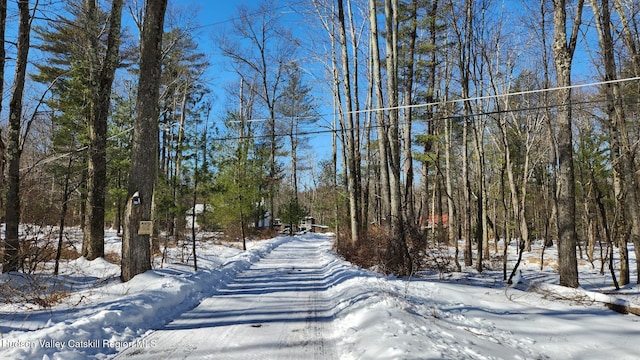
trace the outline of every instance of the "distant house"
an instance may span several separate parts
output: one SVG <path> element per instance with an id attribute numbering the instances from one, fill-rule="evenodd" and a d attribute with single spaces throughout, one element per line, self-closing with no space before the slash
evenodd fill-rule
<path id="1" fill-rule="evenodd" d="M 186 213 L 186 228 L 191 228 L 195 221 L 195 228 L 200 228 L 200 225 L 198 223 L 198 218 L 201 218 L 203 214 L 212 212 L 212 207 L 208 204 L 196 204 L 195 207 L 190 208 Z M 195 213 L 195 220 L 194 218 Z"/>
<path id="2" fill-rule="evenodd" d="M 315 223 L 315 218 L 310 216 L 303 218 L 294 230 L 299 231 L 316 232 L 323 233 L 327 232 L 329 227 L 325 225 L 320 225 Z M 290 224 L 283 224 L 279 218 L 274 219 L 274 229 L 284 232 L 287 231 L 291 227 Z"/>
<path id="3" fill-rule="evenodd" d="M 315 224 L 314 223 L 311 229 L 311 232 L 318 233 L 327 233 L 329 230 L 329 226 L 325 225 Z"/>
<path id="4" fill-rule="evenodd" d="M 315 218 L 311 217 L 312 216 L 307 216 L 302 220 L 298 226 L 299 230 L 302 231 L 312 231 L 313 226 L 315 223 Z"/>
<path id="5" fill-rule="evenodd" d="M 257 216 L 257 220 L 255 226 L 260 229 L 265 229 L 270 227 L 270 214 L 268 211 L 264 211 L 261 216 L 259 215 Z"/>
<path id="6" fill-rule="evenodd" d="M 255 203 L 256 209 L 258 210 L 255 216 L 254 223 L 254 227 L 261 229 L 268 229 L 271 225 L 271 216 L 269 211 L 265 209 L 266 205 L 264 198 L 259 202 Z"/>
<path id="7" fill-rule="evenodd" d="M 422 229 L 433 229 L 435 225 L 435 227 L 439 226 L 440 224 L 445 228 L 447 228 L 449 224 L 448 223 L 448 214 L 444 214 L 440 215 L 430 215 L 428 216 L 426 224 L 423 223 Z M 423 219 L 421 217 L 421 223 Z"/>

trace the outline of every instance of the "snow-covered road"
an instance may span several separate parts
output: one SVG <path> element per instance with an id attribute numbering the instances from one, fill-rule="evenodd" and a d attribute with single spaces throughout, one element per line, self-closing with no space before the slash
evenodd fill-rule
<path id="1" fill-rule="evenodd" d="M 540 271 L 537 252 L 528 253 L 522 263 L 522 284 L 507 288 L 498 269 L 478 273 L 472 268 L 459 273 L 422 272 L 409 279 L 400 279 L 359 268 L 339 258 L 331 249 L 334 239 L 331 234 L 307 234 L 250 242 L 247 251 L 240 250 L 236 244 L 217 244 L 212 241 L 199 241 L 198 272 L 183 260 L 180 248 L 170 248 L 167 262 L 125 283 L 118 280 L 119 266 L 102 259 L 89 262 L 81 258 L 64 263 L 60 277 L 51 277 L 51 284 L 68 290 L 68 296 L 51 308 L 39 308 L 28 302 L 0 303 L 0 359 L 82 360 L 87 359 L 271 359 L 386 360 L 460 359 L 471 360 L 522 359 L 638 359 L 639 317 L 632 315 L 621 315 L 605 308 L 604 302 L 640 307 L 640 286 L 632 284 L 615 293 L 608 278 L 600 274 L 598 267 L 585 262 L 580 265 L 581 289 L 569 289 L 557 286 L 557 272 L 551 265 Z M 0 285 L 20 287 L 28 277 L 3 273 Z M 119 251 L 120 241 L 115 234 L 107 239 L 109 248 Z M 546 258 L 556 259 L 555 248 L 547 249 Z M 34 278 L 42 282 L 48 277 Z"/>
<path id="2" fill-rule="evenodd" d="M 327 294 L 335 278 L 331 276 L 331 257 L 327 257 L 327 248 L 332 244 L 323 237 L 300 238 L 283 244 L 200 303 L 196 308 L 184 313 L 161 329 L 151 333 L 141 340 L 143 346 L 133 347 L 117 355 L 115 359 L 189 359 L 214 357 L 220 359 L 331 359 L 336 357 L 332 341 L 326 336 L 333 333 L 330 328 L 335 305 Z"/>

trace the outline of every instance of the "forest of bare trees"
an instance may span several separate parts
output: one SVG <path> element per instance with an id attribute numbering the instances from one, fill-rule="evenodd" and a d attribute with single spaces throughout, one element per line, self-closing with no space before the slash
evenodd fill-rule
<path id="1" fill-rule="evenodd" d="M 469 0 L 352 0 L 260 1 L 251 6 L 238 5 L 234 18 L 214 25 L 196 23 L 197 5 L 173 1 L 105 1 L 77 0 L 65 2 L 0 0 L 0 35 L 4 36 L 2 117 L 3 164 L 2 218 L 7 227 L 3 239 L 3 272 L 28 271 L 35 258 L 30 235 L 20 225 L 31 224 L 59 226 L 61 235 L 50 246 L 58 261 L 65 248 L 91 259 L 104 257 L 104 229 L 111 226 L 123 234 L 123 281 L 150 268 L 149 258 L 161 250 L 161 240 L 188 241 L 185 214 L 204 203 L 199 226 L 244 239 L 274 227 L 276 219 L 312 216 L 336 232 L 336 247 L 347 259 L 405 277 L 426 266 L 438 248 L 454 249 L 450 270 L 473 266 L 478 272 L 502 259 L 505 281 L 518 264 L 506 264 L 507 244 L 516 244 L 519 252 L 532 251 L 532 245 L 558 246 L 559 283 L 567 287 L 579 287 L 577 260 L 600 258 L 618 286 L 640 281 L 640 269 L 629 268 L 629 252 L 640 258 L 639 130 L 640 106 L 640 0 L 549 0 L 527 1 Z M 86 236 L 82 244 L 71 244 L 61 236 L 65 226 L 81 226 Z"/>

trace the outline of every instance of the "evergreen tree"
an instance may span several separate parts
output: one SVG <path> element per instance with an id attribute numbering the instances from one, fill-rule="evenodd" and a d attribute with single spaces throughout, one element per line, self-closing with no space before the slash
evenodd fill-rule
<path id="1" fill-rule="evenodd" d="M 250 135 L 252 130 L 249 126 L 247 130 L 247 122 L 240 120 L 234 116 L 230 116 L 227 120 L 227 127 L 239 131 L 237 144 L 228 146 L 226 153 L 222 153 L 218 165 L 218 172 L 214 181 L 215 193 L 212 198 L 213 209 L 216 220 L 226 229 L 239 226 L 243 243 L 246 239 L 249 224 L 257 218 L 261 219 L 265 217 L 262 211 L 262 203 L 266 195 L 265 184 L 268 172 L 268 158 L 265 153 L 258 148 Z"/>
<path id="2" fill-rule="evenodd" d="M 107 176 L 106 153 L 107 123 L 109 114 L 111 90 L 116 68 L 119 64 L 120 30 L 123 0 L 113 0 L 111 14 L 106 13 L 99 8 L 94 1 L 74 1 L 67 4 L 68 15 L 57 17 L 48 23 L 49 27 L 41 27 L 34 29 L 41 42 L 39 49 L 49 56 L 49 61 L 35 65 L 39 72 L 33 77 L 37 81 L 50 84 L 53 95 L 48 105 L 55 111 L 63 113 L 56 118 L 61 120 L 60 132 L 73 128 L 83 130 L 89 151 L 88 158 L 88 201 L 87 214 L 88 220 L 81 254 L 91 260 L 104 255 L 104 217 Z M 101 31 L 106 27 L 108 31 Z"/>
<path id="3" fill-rule="evenodd" d="M 166 229 L 170 234 L 174 235 L 184 227 L 184 213 L 189 207 L 189 191 L 187 184 L 188 175 L 184 170 L 186 162 L 185 152 L 189 152 L 195 144 L 189 140 L 188 132 L 190 128 L 197 127 L 201 112 L 198 108 L 204 95 L 209 92 L 205 85 L 204 73 L 209 65 L 206 55 L 199 51 L 198 46 L 193 37 L 186 29 L 174 28 L 165 35 L 165 48 L 166 54 L 163 59 L 161 112 L 160 125 L 163 130 L 161 134 L 159 184 L 155 195 L 158 201 L 157 213 L 162 215 L 166 220 Z"/>
<path id="4" fill-rule="evenodd" d="M 283 224 L 289 224 L 289 235 L 292 236 L 295 228 L 297 228 L 301 221 L 305 219 L 309 214 L 308 209 L 299 203 L 298 199 L 294 198 L 291 198 L 288 203 L 285 204 L 280 211 L 280 218 Z"/>
<path id="5" fill-rule="evenodd" d="M 122 229 L 122 224 L 127 191 L 127 177 L 130 164 L 130 160 L 132 143 L 131 128 L 133 124 L 135 100 L 135 92 L 129 86 L 123 90 L 114 95 L 113 100 L 114 106 L 108 129 L 108 133 L 109 139 L 107 149 L 107 174 L 108 182 L 107 199 L 105 203 L 106 216 L 105 221 L 110 221 L 113 229 L 120 233 Z"/>

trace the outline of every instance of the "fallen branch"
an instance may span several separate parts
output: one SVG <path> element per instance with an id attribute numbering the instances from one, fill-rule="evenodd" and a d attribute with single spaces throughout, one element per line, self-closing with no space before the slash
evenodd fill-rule
<path id="1" fill-rule="evenodd" d="M 640 316 L 640 308 L 627 305 L 618 304 L 614 303 L 605 303 L 605 306 L 611 310 L 623 314 L 632 314 L 638 316 Z"/>

